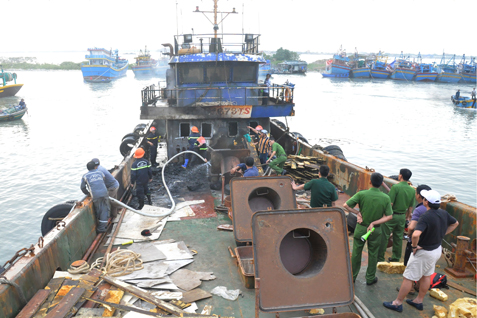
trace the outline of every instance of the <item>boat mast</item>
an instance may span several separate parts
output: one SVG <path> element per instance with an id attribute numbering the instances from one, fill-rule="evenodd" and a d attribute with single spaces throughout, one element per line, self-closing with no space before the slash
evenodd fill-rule
<path id="1" fill-rule="evenodd" d="M 232 12 L 221 12 L 217 11 L 218 5 L 217 6 L 218 0 L 214 0 L 214 11 L 201 11 L 199 10 L 199 6 L 196 6 L 196 10 L 192 12 L 194 12 L 203 13 L 206 18 L 213 24 L 214 32 L 214 37 L 216 40 L 217 36 L 217 32 L 219 28 L 219 26 L 217 25 L 221 24 L 224 19 L 230 14 L 235 14 L 239 13 L 235 11 L 235 9 L 234 7 Z M 217 14 L 220 13 L 226 13 L 226 17 L 222 18 L 220 22 L 217 22 Z M 213 13 L 214 15 L 214 20 L 213 22 L 209 19 L 205 13 Z"/>

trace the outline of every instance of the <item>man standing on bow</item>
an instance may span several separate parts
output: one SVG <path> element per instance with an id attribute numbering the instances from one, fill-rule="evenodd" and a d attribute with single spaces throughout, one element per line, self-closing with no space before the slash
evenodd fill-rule
<path id="1" fill-rule="evenodd" d="M 88 172 L 84 174 L 81 180 L 81 185 L 80 187 L 83 193 L 91 196 L 93 203 L 94 208 L 98 223 L 96 230 L 97 234 L 106 232 L 107 228 L 108 220 L 110 212 L 110 203 L 107 189 L 105 183 L 105 178 L 104 174 L 96 169 L 96 164 L 92 162 L 88 162 L 87 165 Z"/>

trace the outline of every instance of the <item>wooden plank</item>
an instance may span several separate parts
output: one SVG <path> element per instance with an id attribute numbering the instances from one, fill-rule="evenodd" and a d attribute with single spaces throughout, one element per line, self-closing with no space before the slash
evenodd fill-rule
<path id="1" fill-rule="evenodd" d="M 67 315 L 71 308 L 75 305 L 77 301 L 81 299 L 81 297 L 85 291 L 85 289 L 81 288 L 74 288 L 66 294 L 61 300 L 55 308 L 48 313 L 45 317 L 46 318 L 62 318 Z"/>
<path id="2" fill-rule="evenodd" d="M 171 314 L 176 316 L 181 317 L 181 315 L 185 313 L 182 309 L 180 309 L 175 306 L 163 301 L 156 298 L 152 295 L 136 287 L 114 278 L 106 275 L 102 279 L 107 282 L 140 298 L 150 303 L 155 305 L 161 309 Z"/>
<path id="3" fill-rule="evenodd" d="M 111 288 L 111 284 L 108 283 L 103 281 L 97 287 L 96 291 L 92 294 L 90 298 L 94 300 L 104 300 L 106 293 L 103 294 L 104 289 L 105 290 L 109 290 Z M 93 302 L 88 300 L 82 307 L 83 308 L 94 308 L 96 304 L 96 303 Z"/>
<path id="4" fill-rule="evenodd" d="M 41 288 L 34 296 L 20 312 L 16 317 L 17 318 L 29 318 L 33 316 L 40 308 L 43 303 L 45 302 L 48 297 L 50 293 L 50 290 L 42 289 Z"/>
<path id="5" fill-rule="evenodd" d="M 297 167 L 297 163 L 295 161 L 291 161 L 291 169 L 294 169 L 294 171 Z"/>
<path id="6" fill-rule="evenodd" d="M 49 308 L 51 303 L 65 280 L 64 276 L 59 278 L 55 278 L 51 279 L 47 286 L 46 285 L 45 289 L 50 291 L 48 298 L 43 304 L 40 309 L 34 316 L 34 318 L 40 318 L 45 316 Z"/>
<path id="7" fill-rule="evenodd" d="M 469 294 L 475 296 L 477 296 L 475 290 L 472 290 L 462 286 L 454 282 L 448 280 L 447 283 L 447 285 L 453 288 Z"/>

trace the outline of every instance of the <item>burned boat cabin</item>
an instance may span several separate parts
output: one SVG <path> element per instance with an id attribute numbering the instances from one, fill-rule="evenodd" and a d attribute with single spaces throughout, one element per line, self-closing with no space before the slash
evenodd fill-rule
<path id="1" fill-rule="evenodd" d="M 259 65 L 266 62 L 260 54 L 258 48 L 259 36 L 251 34 L 225 34 L 218 38 L 213 35 L 189 35 L 175 36 L 174 45 L 164 44 L 170 51 L 170 59 L 165 81 L 142 89 L 141 119 L 151 119 L 155 121 L 161 135 L 166 135 L 168 153 L 169 157 L 187 148 L 187 141 L 192 125 L 197 127 L 209 146 L 215 149 L 230 149 L 244 147 L 243 136 L 252 132 L 246 127 L 259 125 L 269 130 L 269 117 L 294 116 L 294 104 L 293 99 L 294 87 L 270 83 L 269 87 L 258 83 Z M 225 43 L 224 39 L 228 37 L 241 39 Z M 198 39 L 199 43 L 194 43 L 193 39 Z"/>

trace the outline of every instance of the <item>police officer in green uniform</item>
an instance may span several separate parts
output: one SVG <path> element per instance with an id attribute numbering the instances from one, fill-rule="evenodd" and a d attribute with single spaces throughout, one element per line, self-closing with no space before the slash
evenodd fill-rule
<path id="1" fill-rule="evenodd" d="M 361 239 L 362 236 L 374 228 L 374 232 L 367 238 L 368 258 L 368 265 L 366 273 L 366 284 L 371 285 L 377 282 L 376 271 L 378 258 L 378 254 L 382 237 L 381 232 L 382 224 L 392 219 L 393 215 L 390 198 L 386 194 L 382 193 L 379 189 L 383 181 L 383 176 L 379 173 L 374 172 L 371 176 L 371 183 L 372 187 L 370 189 L 358 192 L 343 205 L 346 210 L 351 213 L 357 214 L 357 223 L 354 234 L 352 257 L 352 261 L 353 281 L 355 281 L 359 273 L 361 265 L 361 255 L 365 243 Z M 359 211 L 353 208 L 357 203 L 359 206 Z"/>
<path id="2" fill-rule="evenodd" d="M 408 181 L 413 173 L 408 169 L 402 168 L 400 172 L 398 179 L 400 182 L 392 186 L 388 194 L 391 202 L 393 213 L 393 219 L 384 225 L 382 231 L 383 235 L 381 245 L 378 256 L 378 262 L 386 261 L 384 257 L 389 237 L 392 232 L 393 234 L 393 238 L 392 257 L 388 258 L 389 261 L 394 262 L 399 262 L 402 254 L 402 244 L 406 219 L 410 219 L 415 202 L 415 189 L 408 184 Z"/>
<path id="3" fill-rule="evenodd" d="M 310 205 L 312 208 L 317 207 L 328 207 L 335 206 L 335 203 L 338 199 L 338 195 L 335 187 L 332 183 L 328 181 L 327 177 L 330 171 L 329 167 L 325 165 L 321 165 L 319 168 L 319 179 L 314 179 L 305 184 L 300 185 L 296 185 L 293 180 L 292 185 L 293 190 L 311 190 L 311 196 Z"/>
<path id="4" fill-rule="evenodd" d="M 277 174 L 278 175 L 283 175 L 287 172 L 283 168 L 284 165 L 287 159 L 287 157 L 286 153 L 281 145 L 276 142 L 274 137 L 272 136 L 269 140 L 271 146 L 272 152 L 269 159 L 266 162 L 266 164 L 271 163 L 269 165 L 271 169 L 273 169 Z M 276 159 L 273 160 L 270 162 L 271 159 L 276 155 Z"/>

